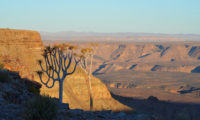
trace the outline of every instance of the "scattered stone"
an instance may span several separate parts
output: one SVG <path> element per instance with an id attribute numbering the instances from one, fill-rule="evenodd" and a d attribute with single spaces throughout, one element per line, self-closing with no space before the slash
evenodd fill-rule
<path id="1" fill-rule="evenodd" d="M 59 104 L 59 108 L 61 109 L 65 109 L 68 110 L 69 108 L 69 104 L 65 103 L 61 103 L 63 104 Z"/>
<path id="2" fill-rule="evenodd" d="M 149 96 L 147 100 L 148 100 L 152 102 L 158 102 L 160 100 L 158 98 L 153 96 Z"/>
<path id="3" fill-rule="evenodd" d="M 135 116 L 134 120 L 158 120 L 155 116 L 151 115 L 143 114 L 139 114 Z"/>
<path id="4" fill-rule="evenodd" d="M 71 109 L 70 112 L 72 115 L 79 115 L 83 113 L 83 110 L 79 109 Z"/>
<path id="5" fill-rule="evenodd" d="M 125 114 L 127 113 L 122 112 L 120 112 L 116 115 L 121 118 L 127 115 Z"/>

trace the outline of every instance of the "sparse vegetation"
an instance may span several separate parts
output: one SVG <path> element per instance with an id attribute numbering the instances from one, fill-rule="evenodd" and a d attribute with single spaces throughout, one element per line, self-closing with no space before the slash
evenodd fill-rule
<path id="1" fill-rule="evenodd" d="M 28 89 L 29 91 L 35 94 L 40 94 L 40 89 L 39 89 L 32 85 L 30 85 Z"/>
<path id="2" fill-rule="evenodd" d="M 4 64 L 0 61 L 0 69 L 3 69 L 4 68 Z"/>
<path id="3" fill-rule="evenodd" d="M 38 96 L 33 99 L 32 99 L 25 104 L 25 114 L 24 116 L 25 120 L 57 120 L 58 104 L 55 100 L 50 97 L 46 95 L 41 95 L 43 96 Z"/>

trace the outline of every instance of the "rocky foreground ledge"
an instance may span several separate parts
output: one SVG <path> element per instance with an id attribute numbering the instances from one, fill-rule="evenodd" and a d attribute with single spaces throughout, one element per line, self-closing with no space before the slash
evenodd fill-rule
<path id="1" fill-rule="evenodd" d="M 117 113 L 110 111 L 84 111 L 80 109 L 71 109 L 65 110 L 67 109 L 61 109 L 60 112 L 61 115 L 59 116 L 60 120 L 159 120 L 156 116 L 152 115 L 144 114 L 137 114 L 122 112 L 115 112 Z"/>
<path id="2" fill-rule="evenodd" d="M 28 101 L 35 98 L 35 97 L 40 96 L 40 91 L 39 91 L 41 86 L 40 84 L 30 80 L 26 79 L 22 79 L 17 72 L 12 72 L 5 70 L 0 70 L 0 120 L 26 120 L 28 119 L 24 116 L 27 116 L 26 105 L 27 101 Z M 156 116 L 144 114 L 130 113 L 122 112 L 102 111 L 86 111 L 79 109 L 69 109 L 69 105 L 67 104 L 56 104 L 58 105 L 58 109 L 55 115 L 55 117 L 56 115 L 58 120 L 157 120 Z M 56 98 L 49 98 L 58 103 Z M 42 119 L 45 120 L 47 119 Z"/>

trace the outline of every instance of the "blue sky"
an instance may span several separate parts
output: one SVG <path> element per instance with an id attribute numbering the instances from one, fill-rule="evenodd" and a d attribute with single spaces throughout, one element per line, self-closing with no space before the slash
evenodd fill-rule
<path id="1" fill-rule="evenodd" d="M 49 32 L 68 31 L 93 32 L 138 32 L 157 33 L 182 34 L 187 33 L 200 34 L 200 0 L 0 0 L 0 28 L 5 28 L 26 29 Z"/>

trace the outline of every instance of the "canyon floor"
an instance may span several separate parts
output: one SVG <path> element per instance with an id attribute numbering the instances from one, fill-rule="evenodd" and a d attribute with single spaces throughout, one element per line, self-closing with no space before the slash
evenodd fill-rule
<path id="1" fill-rule="evenodd" d="M 196 73 L 167 72 L 141 72 L 129 70 L 121 70 L 119 71 L 110 73 L 102 75 L 95 75 L 99 78 L 106 84 L 111 92 L 117 95 L 127 97 L 141 98 L 144 99 L 149 97 L 150 96 L 154 96 L 158 98 L 160 100 L 176 102 L 185 103 L 200 103 L 200 74 Z M 112 86 L 113 84 L 117 86 Z"/>

